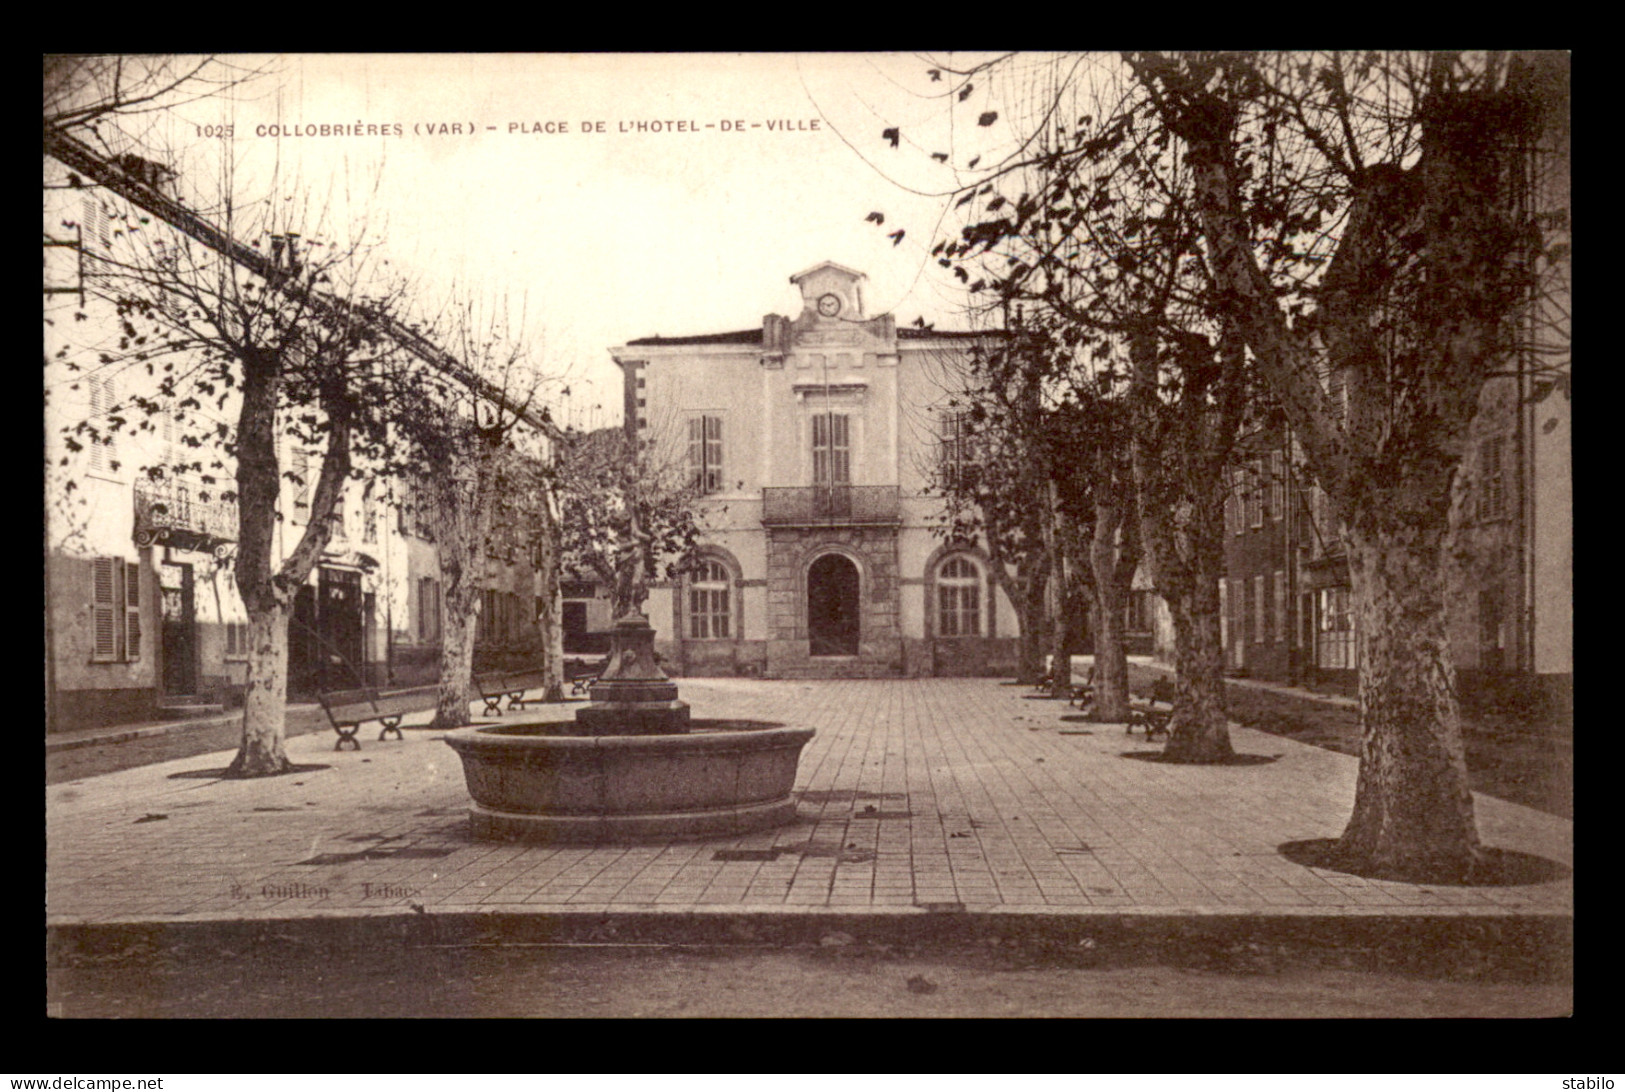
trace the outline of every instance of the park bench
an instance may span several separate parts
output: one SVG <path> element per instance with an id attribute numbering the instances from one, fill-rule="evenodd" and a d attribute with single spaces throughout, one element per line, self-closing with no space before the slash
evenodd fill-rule
<path id="1" fill-rule="evenodd" d="M 485 704 L 483 713 L 501 715 L 503 711 L 501 704 L 503 697 L 508 699 L 507 709 L 523 709 L 526 704 L 545 700 L 545 684 L 543 672 L 539 669 L 529 669 L 513 672 L 497 672 L 484 674 L 476 678 L 476 684 Z M 539 696 L 526 696 L 532 690 L 544 692 Z"/>
<path id="2" fill-rule="evenodd" d="M 1076 704 L 1081 701 L 1092 700 L 1096 668 L 1091 665 L 1083 683 L 1073 685 L 1070 689 L 1069 704 Z M 1035 685 L 1035 689 L 1047 693 L 1051 689 L 1054 677 L 1052 671 L 1046 671 L 1038 680 Z"/>
<path id="3" fill-rule="evenodd" d="M 378 740 L 383 741 L 392 731 L 397 739 L 405 739 L 398 726 L 404 717 L 413 713 L 434 709 L 437 702 L 436 687 L 418 687 L 389 691 L 367 688 L 319 693 L 318 700 L 339 736 L 334 750 L 341 750 L 347 742 L 356 750 L 361 750 L 356 734 L 362 725 L 375 721 L 383 725 Z"/>
<path id="4" fill-rule="evenodd" d="M 606 669 L 608 664 L 608 656 L 595 662 L 578 659 L 566 659 L 565 664 L 565 676 L 571 686 L 572 696 L 587 693 L 592 684 L 596 682 L 602 671 Z"/>
<path id="5" fill-rule="evenodd" d="M 1132 709 L 1129 723 L 1126 727 L 1126 733 L 1131 734 L 1136 725 L 1144 730 L 1148 739 L 1158 734 L 1166 736 L 1169 731 L 1168 726 L 1178 692 L 1172 681 L 1165 679 L 1156 679 L 1148 690 L 1142 691 L 1139 696 L 1146 702 L 1145 706 Z M 1167 709 L 1159 709 L 1158 704 L 1166 705 Z"/>
<path id="6" fill-rule="evenodd" d="M 1093 702 L 1096 679 L 1096 665 L 1091 664 L 1082 683 L 1073 687 L 1072 694 L 1068 704 L 1081 708 Z"/>

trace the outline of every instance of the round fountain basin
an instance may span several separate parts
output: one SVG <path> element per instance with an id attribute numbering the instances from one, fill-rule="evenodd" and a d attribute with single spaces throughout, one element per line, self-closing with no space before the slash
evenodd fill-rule
<path id="1" fill-rule="evenodd" d="M 444 737 L 462 760 L 468 790 L 475 803 L 469 812 L 475 837 L 544 842 L 619 842 L 724 836 L 780 825 L 795 819 L 793 789 L 800 752 L 815 731 L 758 722 L 693 720 L 685 735 L 572 735 L 558 723 L 459 728 Z"/>

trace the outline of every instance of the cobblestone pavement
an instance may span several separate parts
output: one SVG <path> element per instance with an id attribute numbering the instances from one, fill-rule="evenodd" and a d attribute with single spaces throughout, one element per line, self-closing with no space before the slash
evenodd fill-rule
<path id="1" fill-rule="evenodd" d="M 308 917 L 407 913 L 620 911 L 921 912 L 910 908 L 1061 914 L 1564 915 L 1572 913 L 1572 878 L 1518 887 L 1446 887 L 1375 881 L 1291 863 L 1276 851 L 1285 842 L 1338 836 L 1351 811 L 1356 759 L 1247 729 L 1232 728 L 1237 751 L 1260 758 L 1252 765 L 1188 768 L 1134 759 L 1162 749 L 1116 726 L 1080 723 L 1066 703 L 1028 698 L 1029 691 L 983 678 L 822 682 L 682 679 L 682 695 L 700 717 L 777 721 L 818 730 L 800 759 L 798 822 L 744 837 L 623 847 L 541 847 L 470 840 L 462 766 L 437 733 L 407 726 L 406 740 L 381 742 L 365 731 L 362 751 L 333 752 L 331 735 L 311 734 L 288 741 L 292 761 L 320 768 L 246 783 L 207 776 L 225 766 L 232 752 L 198 756 L 47 787 L 47 919 L 50 924 Z M 1572 864 L 1572 822 L 1480 794 L 1476 811 L 1484 844 Z M 578 704 L 507 715 L 506 720 L 569 718 Z"/>

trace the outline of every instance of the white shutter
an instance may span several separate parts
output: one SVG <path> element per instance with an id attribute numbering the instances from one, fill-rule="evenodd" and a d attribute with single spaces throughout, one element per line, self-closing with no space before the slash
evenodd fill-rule
<path id="1" fill-rule="evenodd" d="M 722 467 L 723 463 L 722 417 L 706 417 L 704 427 L 705 431 L 706 487 L 707 491 L 720 491 L 724 488 Z"/>
<path id="2" fill-rule="evenodd" d="M 1265 580 L 1263 574 L 1253 576 L 1253 582 L 1254 616 L 1253 623 L 1254 635 L 1253 639 L 1254 643 L 1263 643 L 1267 641 L 1266 623 Z"/>
<path id="3" fill-rule="evenodd" d="M 705 420 L 702 416 L 688 420 L 688 460 L 690 471 L 690 477 L 693 487 L 703 491 L 706 485 L 704 466 L 705 443 L 704 438 Z"/>
<path id="4" fill-rule="evenodd" d="M 307 523 L 309 518 L 310 476 L 309 458 L 306 452 L 299 450 L 294 452 L 292 457 L 293 473 L 299 480 L 294 492 L 294 512 L 290 523 Z"/>
<path id="5" fill-rule="evenodd" d="M 115 567 L 116 561 L 111 558 L 96 558 L 92 562 L 93 661 L 111 661 L 117 658 L 117 632 L 118 620 Z"/>
<path id="6" fill-rule="evenodd" d="M 125 579 L 125 605 L 124 614 L 125 658 L 128 662 L 140 660 L 141 638 L 140 586 L 140 564 L 127 562 L 124 567 Z"/>
<path id="7" fill-rule="evenodd" d="M 832 432 L 832 480 L 834 484 L 846 484 L 850 481 L 849 419 L 846 415 L 836 415 L 831 418 Z"/>
<path id="8" fill-rule="evenodd" d="M 108 408 L 109 402 L 106 382 L 102 377 L 92 376 L 87 380 L 90 405 L 90 416 L 99 432 L 104 428 L 102 418 Z M 105 472 L 108 466 L 108 451 L 106 445 L 92 440 L 89 446 L 89 466 L 92 471 Z"/>
<path id="9" fill-rule="evenodd" d="M 828 416 L 820 414 L 812 417 L 812 439 L 814 459 L 814 483 L 819 484 L 828 483 Z"/>
<path id="10" fill-rule="evenodd" d="M 1284 570 L 1276 570 L 1273 575 L 1274 593 L 1274 613 L 1275 625 L 1272 639 L 1284 642 L 1288 640 L 1287 627 L 1287 602 L 1286 575 Z"/>

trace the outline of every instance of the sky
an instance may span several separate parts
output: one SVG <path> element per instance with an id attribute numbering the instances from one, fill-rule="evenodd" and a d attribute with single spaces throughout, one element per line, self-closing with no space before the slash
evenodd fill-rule
<path id="1" fill-rule="evenodd" d="M 142 133 L 144 143 L 168 146 L 170 160 L 202 191 L 230 165 L 236 192 L 294 201 L 286 208 L 328 209 L 333 221 L 365 232 L 429 312 L 439 309 L 455 287 L 520 327 L 542 374 L 567 377 L 571 398 L 554 406 L 566 421 L 591 426 L 619 419 L 619 376 L 607 350 L 637 337 L 690 335 L 753 327 L 769 312 L 796 315 L 801 299 L 788 277 L 828 259 L 867 273 L 867 310 L 964 329 L 967 298 L 928 253 L 952 218 L 943 214 L 971 159 L 1011 140 L 1004 96 L 1018 95 L 1035 69 L 1005 68 L 1002 80 L 976 77 L 963 99 L 951 73 L 933 81 L 931 68 L 966 67 L 975 57 L 942 54 L 312 55 L 230 58 L 264 74 L 223 94 L 178 105 Z M 896 126 L 903 136 L 895 148 L 881 131 Z"/>

